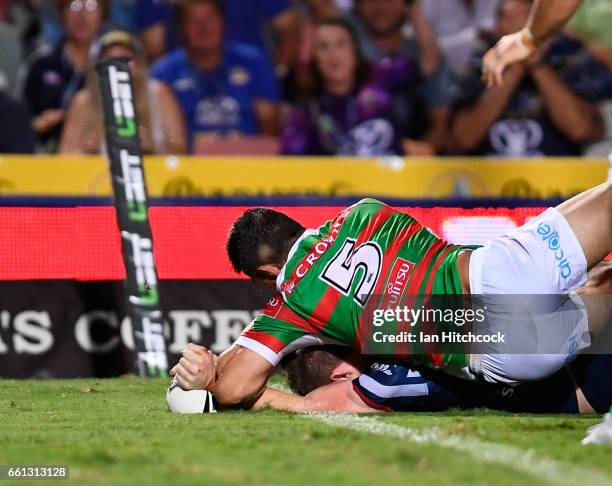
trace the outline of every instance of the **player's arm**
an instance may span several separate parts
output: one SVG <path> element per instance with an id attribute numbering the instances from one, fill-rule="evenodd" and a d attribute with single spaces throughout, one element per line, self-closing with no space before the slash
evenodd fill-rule
<path id="1" fill-rule="evenodd" d="M 213 353 L 202 346 L 190 343 L 184 351 L 177 365 L 171 369 L 170 374 L 175 376 L 180 387 L 184 390 L 201 390 L 206 389 L 214 393 L 220 407 L 233 408 L 241 407 L 250 408 L 264 392 L 266 383 L 273 367 L 268 361 L 255 352 L 237 345 L 232 346 L 217 358 Z"/>
<path id="2" fill-rule="evenodd" d="M 571 17 L 580 4 L 582 0 L 535 0 L 531 9 L 531 13 L 526 25 L 521 31 L 502 37 L 493 48 L 488 51 L 483 60 L 483 77 L 488 87 L 503 84 L 503 73 L 506 67 L 525 60 L 533 54 L 542 43 L 563 27 Z"/>
<path id="3" fill-rule="evenodd" d="M 533 38 L 536 43 L 542 43 L 554 34 L 558 32 L 569 20 L 580 5 L 582 0 L 535 0 L 531 10 L 530 16 L 527 22 L 526 28 Z"/>
<path id="4" fill-rule="evenodd" d="M 350 380 L 341 380 L 318 388 L 304 396 L 289 394 L 267 387 L 261 397 L 255 402 L 253 409 L 259 409 L 267 407 L 299 413 L 312 412 L 335 412 L 358 413 L 381 412 L 366 405 L 354 390 Z"/>
<path id="5" fill-rule="evenodd" d="M 257 353 L 249 349 L 240 346 L 234 345 L 219 358 L 215 383 L 209 388 L 214 394 L 218 404 L 223 408 L 251 408 L 265 392 L 267 381 L 274 368 L 272 364 Z"/>

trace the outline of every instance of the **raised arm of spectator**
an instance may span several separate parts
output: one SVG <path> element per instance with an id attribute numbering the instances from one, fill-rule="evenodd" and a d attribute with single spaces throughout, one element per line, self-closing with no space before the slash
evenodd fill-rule
<path id="1" fill-rule="evenodd" d="M 411 5 L 407 7 L 409 17 L 415 33 L 415 38 L 419 49 L 420 59 L 420 66 L 424 75 L 428 77 L 434 74 L 441 62 L 441 54 L 438 45 L 436 36 L 432 28 L 423 14 L 420 4 L 420 0 L 415 0 Z"/>
<path id="2" fill-rule="evenodd" d="M 531 76 L 538 88 L 553 122 L 562 133 L 574 142 L 584 142 L 598 138 L 603 135 L 603 122 L 601 114 L 596 105 L 591 103 L 574 93 L 570 89 L 554 70 L 545 64 L 536 64 L 530 70 Z"/>
<path id="3" fill-rule="evenodd" d="M 171 89 L 164 82 L 154 81 L 154 92 L 157 97 L 161 120 L 160 120 L 163 133 L 163 144 L 165 153 L 174 154 L 182 154 L 186 153 L 188 148 L 187 137 L 187 132 L 183 113 Z"/>
<path id="4" fill-rule="evenodd" d="M 530 30 L 531 35 L 537 43 L 541 43 L 559 31 L 569 20 L 580 5 L 583 0 L 535 0 L 531 10 L 531 14 L 527 23 L 526 28 Z"/>
<path id="5" fill-rule="evenodd" d="M 564 26 L 581 3 L 581 0 L 535 0 L 532 5 L 529 18 L 524 28 L 517 32 L 502 37 L 493 48 L 488 51 L 483 59 L 483 76 L 488 86 L 502 83 L 504 79 L 502 75 L 507 66 L 526 60 L 535 53 L 539 46 Z"/>
<path id="6" fill-rule="evenodd" d="M 279 85 L 273 67 L 266 56 L 261 53 L 258 57 L 258 62 L 254 63 L 253 68 L 254 83 L 253 84 L 253 106 L 257 120 L 259 132 L 264 135 L 277 135 L 279 130 L 279 113 L 280 91 Z"/>
<path id="7" fill-rule="evenodd" d="M 525 68 L 515 64 L 504 73 L 504 83 L 500 86 L 493 86 L 484 90 L 475 102 L 457 112 L 452 127 L 453 137 L 461 150 L 465 151 L 474 150 L 486 135 L 490 127 L 500 116 L 518 86 L 525 76 Z"/>
<path id="8" fill-rule="evenodd" d="M 58 149 L 58 153 L 63 154 L 81 154 L 85 152 L 83 145 L 83 138 L 84 136 L 83 129 L 86 125 L 86 119 L 87 107 L 90 102 L 90 96 L 89 92 L 85 90 L 80 90 L 74 97 L 67 111 L 66 119 L 63 128 Z"/>
<path id="9" fill-rule="evenodd" d="M 290 7 L 277 15 L 272 19 L 271 24 L 275 35 L 277 39 L 277 46 L 275 63 L 277 67 L 277 72 L 284 75 L 291 66 L 293 66 L 297 58 L 300 36 L 300 17 L 299 13 L 295 7 Z"/>

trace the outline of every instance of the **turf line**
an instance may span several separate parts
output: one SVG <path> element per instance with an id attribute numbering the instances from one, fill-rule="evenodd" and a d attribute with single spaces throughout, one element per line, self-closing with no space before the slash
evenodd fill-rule
<path id="1" fill-rule="evenodd" d="M 475 438 L 448 434 L 437 428 L 414 429 L 381 421 L 374 417 L 369 417 L 351 414 L 335 413 L 311 413 L 306 416 L 331 426 L 382 436 L 391 437 L 419 444 L 428 444 L 455 450 L 468 454 L 476 461 L 503 465 L 522 472 L 529 474 L 556 484 L 568 484 L 611 485 L 612 477 L 602 472 L 580 466 L 569 465 L 544 457 L 537 457 L 533 450 L 525 450 L 509 445 L 479 440 Z"/>

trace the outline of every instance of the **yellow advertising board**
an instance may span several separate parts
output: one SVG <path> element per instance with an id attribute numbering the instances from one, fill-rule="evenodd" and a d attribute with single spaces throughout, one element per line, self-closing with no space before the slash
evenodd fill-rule
<path id="1" fill-rule="evenodd" d="M 602 159 L 559 158 L 517 160 L 477 158 L 403 158 L 395 157 L 376 159 L 309 157 L 222 157 L 156 156 L 145 158 L 145 164 L 148 189 L 152 197 L 197 195 L 202 196 L 313 194 L 325 196 L 365 195 L 410 198 L 438 198 L 454 196 L 493 197 L 566 197 L 606 180 L 607 162 Z M 107 196 L 112 192 L 106 159 L 96 156 L 0 156 L 0 195 Z"/>

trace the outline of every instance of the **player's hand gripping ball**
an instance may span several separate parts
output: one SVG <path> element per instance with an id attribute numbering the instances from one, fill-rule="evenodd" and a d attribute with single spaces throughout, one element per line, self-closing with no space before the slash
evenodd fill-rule
<path id="1" fill-rule="evenodd" d="M 170 372 L 174 377 L 167 390 L 166 398 L 169 410 L 176 413 L 216 413 L 216 408 L 213 395 L 206 389 L 214 385 L 216 373 L 216 356 L 204 347 L 193 344 L 189 345 L 183 352 L 180 361 Z"/>
<path id="2" fill-rule="evenodd" d="M 209 350 L 204 347 L 190 343 L 183 352 L 178 364 L 171 369 L 170 374 L 174 376 L 179 386 L 184 390 L 204 390 L 208 389 L 214 385 L 216 374 L 216 356 Z"/>

